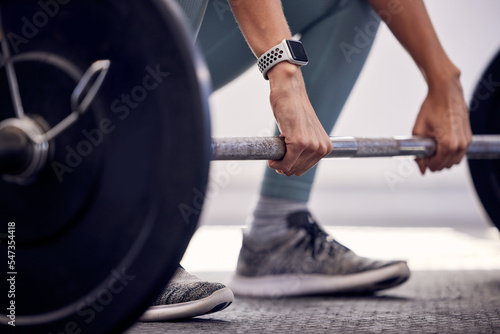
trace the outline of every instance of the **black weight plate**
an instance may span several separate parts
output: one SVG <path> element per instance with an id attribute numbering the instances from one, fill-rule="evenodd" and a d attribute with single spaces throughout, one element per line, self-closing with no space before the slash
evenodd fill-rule
<path id="1" fill-rule="evenodd" d="M 470 106 L 470 118 L 472 130 L 474 134 L 500 134 L 500 51 L 492 61 L 482 76 L 476 87 Z M 493 224 L 500 229 L 500 160 L 474 160 L 470 159 L 468 162 L 471 175 L 477 194 L 485 210 L 489 216 Z"/>
<path id="2" fill-rule="evenodd" d="M 97 0 L 0 1 L 5 36 L 11 51 L 25 113 L 51 127 L 70 113 L 70 95 L 84 72 L 95 60 L 108 59 L 112 64 L 97 98 L 88 112 L 73 126 L 54 140 L 50 161 L 34 183 L 22 186 L 0 180 L 0 248 L 3 273 L 16 272 L 1 279 L 2 300 L 0 313 L 1 331 L 44 333 L 102 333 L 119 332 L 132 324 L 154 299 L 174 272 L 196 227 L 206 186 L 210 154 L 210 138 L 207 101 L 208 93 L 206 76 L 200 81 L 199 74 L 208 73 L 193 46 L 178 8 L 169 1 Z M 0 70 L 0 120 L 15 116 L 4 66 Z M 6 323 L 11 301 L 15 302 L 15 329 Z M 8 258 L 8 241 L 16 241 L 15 257 Z M 14 238 L 10 238 L 9 222 L 15 223 Z M 13 286 L 5 279 L 11 276 L 16 279 Z M 16 263 L 10 269 L 7 262 L 13 259 Z M 15 296 L 7 297 L 11 286 Z"/>

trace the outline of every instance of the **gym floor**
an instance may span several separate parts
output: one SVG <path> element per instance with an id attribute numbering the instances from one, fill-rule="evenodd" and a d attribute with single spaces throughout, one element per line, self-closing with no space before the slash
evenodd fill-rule
<path id="1" fill-rule="evenodd" d="M 500 234 L 484 216 L 472 190 L 462 185 L 429 193 L 407 187 L 395 192 L 367 187 L 364 191 L 345 187 L 338 189 L 321 184 L 316 187 L 312 205 L 318 219 L 335 238 L 361 255 L 384 259 L 407 259 L 413 275 L 408 282 L 397 288 L 366 296 L 328 296 L 282 299 L 263 299 L 237 298 L 227 310 L 185 321 L 157 323 L 137 323 L 126 334 L 168 333 L 258 333 L 262 332 L 311 333 L 372 333 L 387 332 L 408 333 L 500 333 Z M 207 202 L 205 215 L 181 263 L 190 271 L 207 280 L 226 282 L 234 269 L 241 241 L 241 230 L 258 185 L 248 186 L 236 176 L 228 186 Z M 466 171 L 465 166 L 459 166 L 457 170 Z M 215 167 L 211 175 L 218 175 Z M 465 185 L 470 182 L 464 177 Z"/>
<path id="2" fill-rule="evenodd" d="M 159 323 L 138 323 L 126 334 L 173 333 L 365 333 L 393 332 L 398 333 L 498 333 L 500 329 L 500 303 L 498 297 L 500 293 L 500 270 L 493 271 L 416 271 L 409 282 L 402 287 L 372 296 L 327 296 L 290 299 L 264 300 L 237 298 L 232 306 L 221 312 L 181 322 Z M 223 273 L 217 273 L 213 278 L 223 278 Z"/>
<path id="3" fill-rule="evenodd" d="M 186 321 L 158 323 L 138 323 L 126 334 L 168 333 L 258 333 L 262 332 L 291 333 L 327 333 L 336 332 L 349 333 L 407 332 L 428 333 L 491 333 L 500 332 L 500 236 L 496 229 L 472 223 L 468 228 L 436 227 L 415 228 L 327 226 L 330 232 L 359 253 L 379 258 L 406 258 L 413 270 L 411 279 L 400 287 L 373 295 L 361 296 L 326 296 L 288 299 L 261 299 L 239 298 L 226 310 Z M 241 236 L 239 226 L 204 226 L 197 232 L 182 264 L 206 280 L 226 282 L 231 273 L 228 269 L 234 266 Z"/>
<path id="4" fill-rule="evenodd" d="M 258 333 L 262 332 L 311 333 L 375 333 L 384 332 L 407 333 L 500 333 L 500 234 L 488 221 L 475 194 L 466 163 L 450 170 L 421 177 L 410 160 L 370 159 L 369 161 L 339 160 L 325 162 L 320 166 L 310 204 L 314 216 L 337 239 L 361 255 L 384 259 L 407 259 L 412 272 L 410 280 L 400 287 L 369 296 L 327 296 L 284 299 L 260 299 L 238 298 L 224 311 L 186 321 L 158 323 L 137 323 L 126 334 L 164 333 Z M 331 135 L 374 136 L 408 135 L 426 90 L 424 81 L 409 57 L 391 35 L 386 27 L 382 25 L 367 63 Z M 260 178 L 265 167 L 265 162 L 212 162 L 211 187 L 198 231 L 193 238 L 182 262 L 186 269 L 208 280 L 226 282 L 234 269 L 241 241 L 241 232 L 258 192 Z M 453 60 L 462 70 L 462 82 L 466 98 L 470 97 L 480 75 L 500 45 L 498 12 L 500 5 L 498 1 L 443 0 L 425 2 L 443 44 Z M 250 70 L 230 85 L 212 94 L 211 107 L 213 136 L 239 136 L 272 135 L 274 124 L 268 102 L 268 88 L 257 72 Z"/>

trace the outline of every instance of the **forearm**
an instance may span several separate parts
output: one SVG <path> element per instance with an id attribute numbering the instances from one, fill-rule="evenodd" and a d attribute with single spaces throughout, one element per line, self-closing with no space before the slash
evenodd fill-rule
<path id="1" fill-rule="evenodd" d="M 281 0 L 229 0 L 233 13 L 248 44 L 257 58 L 284 39 L 291 39 L 291 33 L 282 8 Z M 301 74 L 300 68 L 287 62 L 282 62 L 275 66 L 267 73 L 270 80 L 271 94 L 271 105 L 275 103 L 276 98 L 280 98 L 285 94 L 289 94 L 293 85 L 295 87 L 300 86 L 305 95 L 305 88 Z"/>
<path id="2" fill-rule="evenodd" d="M 399 41 L 408 51 L 422 72 L 427 82 L 429 89 L 416 120 L 413 130 L 413 135 L 432 137 L 437 141 L 437 148 L 435 154 L 429 158 L 416 160 L 422 173 L 428 168 L 432 171 L 440 170 L 459 163 L 464 156 L 471 137 L 467 108 L 459 78 L 460 72 L 447 56 L 435 32 L 422 0 L 368 0 L 388 26 Z"/>
<path id="3" fill-rule="evenodd" d="M 267 72 L 270 84 L 270 102 L 277 123 L 287 147 L 287 152 L 282 160 L 269 162 L 269 166 L 278 172 L 288 176 L 295 175 L 302 175 L 332 150 L 332 144 L 317 117 L 311 105 L 307 95 L 300 67 L 289 62 L 284 61 L 277 64 Z M 291 33 L 284 15 L 280 0 L 229 0 L 234 15 L 246 40 L 256 57 L 260 57 L 264 53 L 285 39 L 291 39 Z"/>
<path id="4" fill-rule="evenodd" d="M 423 0 L 368 0 L 374 9 L 378 12 L 391 13 L 386 15 L 380 15 L 397 39 L 413 58 L 415 62 L 422 72 L 429 86 L 432 87 L 452 78 L 458 78 L 460 73 L 457 67 L 451 61 L 445 52 L 438 38 L 428 15 Z M 389 7 L 392 11 L 387 11 Z"/>
<path id="5" fill-rule="evenodd" d="M 291 38 L 291 33 L 283 12 L 280 0 L 229 0 L 234 15 L 247 42 L 254 54 L 258 57 L 265 52 L 283 40 Z"/>

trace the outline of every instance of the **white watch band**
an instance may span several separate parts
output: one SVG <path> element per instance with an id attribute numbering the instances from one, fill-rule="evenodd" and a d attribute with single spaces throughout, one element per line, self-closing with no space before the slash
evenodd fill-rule
<path id="1" fill-rule="evenodd" d="M 267 72 L 274 66 L 279 63 L 283 61 L 287 61 L 293 64 L 300 66 L 307 64 L 307 61 L 298 61 L 294 59 L 289 49 L 286 38 L 282 42 L 270 49 L 259 57 L 258 64 L 259 69 L 265 79 L 268 80 Z M 300 43 L 299 41 L 295 43 Z"/>

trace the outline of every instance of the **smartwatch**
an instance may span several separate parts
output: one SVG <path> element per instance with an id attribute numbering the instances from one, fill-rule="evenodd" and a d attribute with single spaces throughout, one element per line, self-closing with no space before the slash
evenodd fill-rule
<path id="1" fill-rule="evenodd" d="M 269 80 L 267 73 L 272 67 L 279 63 L 283 61 L 287 61 L 291 63 L 300 66 L 308 65 L 308 58 L 302 43 L 300 41 L 284 39 L 281 43 L 275 46 L 260 56 L 258 62 L 258 66 L 260 71 L 266 80 Z"/>

